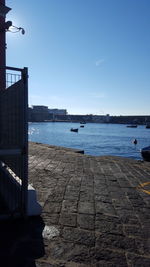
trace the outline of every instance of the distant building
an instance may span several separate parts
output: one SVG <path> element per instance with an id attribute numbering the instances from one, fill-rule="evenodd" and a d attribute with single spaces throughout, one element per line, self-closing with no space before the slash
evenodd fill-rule
<path id="1" fill-rule="evenodd" d="M 33 107 L 28 109 L 29 115 L 29 121 L 44 121 L 49 119 L 49 115 L 48 108 L 49 107 L 45 106 L 33 105 L 35 106 L 31 106 Z"/>
<path id="2" fill-rule="evenodd" d="M 93 122 L 102 123 L 108 123 L 110 119 L 109 114 L 105 114 L 107 115 L 92 115 L 92 120 Z"/>
<path id="3" fill-rule="evenodd" d="M 39 105 L 35 105 L 33 106 L 28 108 L 28 121 L 33 122 L 52 121 L 59 122 L 65 121 L 72 122 L 76 122 L 105 123 L 129 124 L 148 124 L 150 121 L 150 116 L 148 115 L 144 116 L 140 115 L 120 116 L 110 116 L 109 114 L 103 115 L 95 115 L 91 114 L 85 115 L 74 115 L 68 114 L 66 109 L 49 109 L 48 106 Z"/>
<path id="4" fill-rule="evenodd" d="M 28 120 L 32 122 L 45 121 L 49 121 L 57 119 L 61 120 L 64 119 L 63 116 L 67 116 L 67 110 L 65 109 L 49 109 L 48 106 L 38 105 L 33 105 L 33 106 L 28 108 Z M 58 117 L 60 118 L 57 118 Z"/>
<path id="5" fill-rule="evenodd" d="M 37 112 L 42 113 L 40 112 L 44 113 L 42 112 L 48 112 L 48 106 L 36 105 L 34 105 L 32 106 L 33 112 Z"/>
<path id="6" fill-rule="evenodd" d="M 150 119 L 150 117 L 148 114 L 147 116 L 143 115 L 135 115 L 123 116 L 119 115 L 121 116 L 110 116 L 110 122 L 112 123 L 127 124 L 142 124 L 140 125 L 146 124 L 146 121 L 147 123 Z"/>
<path id="7" fill-rule="evenodd" d="M 105 116 L 105 122 L 109 123 L 110 121 L 110 116 L 111 115 L 107 114 Z"/>
<path id="8" fill-rule="evenodd" d="M 65 109 L 48 109 L 49 114 L 58 115 L 67 115 L 67 110 Z"/>

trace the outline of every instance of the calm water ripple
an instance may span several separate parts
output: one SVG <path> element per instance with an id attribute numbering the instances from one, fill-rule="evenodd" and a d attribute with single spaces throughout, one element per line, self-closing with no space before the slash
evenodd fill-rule
<path id="1" fill-rule="evenodd" d="M 79 149 L 83 149 L 87 155 L 88 154 L 97 156 L 104 155 L 111 155 L 127 157 L 138 159 L 141 159 L 140 150 L 142 148 L 150 145 L 150 129 L 146 129 L 145 126 L 139 126 L 136 128 L 127 128 L 126 125 L 118 124 L 107 124 L 89 123 L 85 124 L 84 128 L 80 128 L 80 123 L 75 123 L 44 122 L 42 123 L 29 123 L 29 141 L 39 142 L 53 145 L 66 147 Z M 69 131 L 72 128 L 78 128 L 79 132 L 77 133 Z M 136 138 L 138 142 L 136 146 L 132 142 Z"/>

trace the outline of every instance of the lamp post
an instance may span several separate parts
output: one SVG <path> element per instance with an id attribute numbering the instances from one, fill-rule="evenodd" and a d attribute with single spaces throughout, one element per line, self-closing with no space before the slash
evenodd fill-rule
<path id="1" fill-rule="evenodd" d="M 5 22 L 5 18 L 7 13 L 9 12 L 10 8 L 6 7 L 5 4 L 5 0 L 0 0 L 0 90 L 2 90 L 6 88 L 6 68 L 5 70 L 6 64 L 6 39 Z"/>

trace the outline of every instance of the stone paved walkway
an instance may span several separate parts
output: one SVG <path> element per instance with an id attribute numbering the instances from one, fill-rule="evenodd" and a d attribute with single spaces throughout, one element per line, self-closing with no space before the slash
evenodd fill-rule
<path id="1" fill-rule="evenodd" d="M 131 267 L 136 266 L 150 266 L 150 163 L 123 158 L 110 156 L 104 157 L 94 157 L 80 154 L 68 149 L 33 143 L 30 143 L 29 173 L 30 181 L 37 191 L 38 200 L 44 209 L 42 215 L 45 225 L 43 234 L 45 247 L 45 256 L 36 261 L 36 267 L 61 266 L 72 267 L 76 266 L 83 267 L 93 266 L 97 267 L 102 266 L 127 266 Z"/>

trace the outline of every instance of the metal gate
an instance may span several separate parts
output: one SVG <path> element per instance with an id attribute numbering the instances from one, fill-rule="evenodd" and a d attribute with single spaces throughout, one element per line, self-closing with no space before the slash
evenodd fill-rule
<path id="1" fill-rule="evenodd" d="M 27 201 L 28 179 L 28 68 L 20 69 L 18 68 L 6 67 L 6 90 L 0 90 L 0 196 L 4 201 L 8 209 L 3 211 L 4 215 L 0 210 L 1 216 L 9 215 L 18 216 L 25 216 L 27 211 Z"/>

